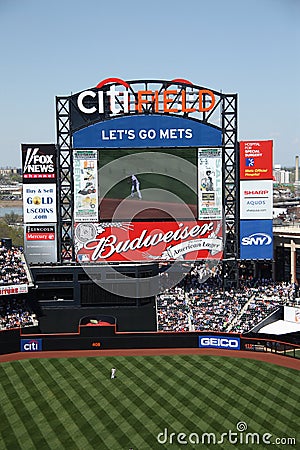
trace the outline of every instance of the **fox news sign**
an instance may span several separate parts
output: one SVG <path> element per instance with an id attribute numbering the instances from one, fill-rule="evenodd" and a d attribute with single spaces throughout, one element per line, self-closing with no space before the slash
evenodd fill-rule
<path id="1" fill-rule="evenodd" d="M 22 163 L 23 179 L 23 183 L 47 183 L 56 181 L 56 150 L 54 144 L 22 144 Z"/>

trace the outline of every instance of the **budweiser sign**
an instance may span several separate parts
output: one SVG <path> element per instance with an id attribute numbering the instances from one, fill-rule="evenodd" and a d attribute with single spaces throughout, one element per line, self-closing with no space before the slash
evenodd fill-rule
<path id="1" fill-rule="evenodd" d="M 96 223 L 75 223 L 75 242 L 77 261 L 84 263 L 89 262 L 93 263 L 109 261 L 118 262 L 141 262 L 158 260 L 185 260 L 218 259 L 222 258 L 223 244 L 221 222 L 217 221 L 196 221 L 192 222 L 140 222 Z"/>

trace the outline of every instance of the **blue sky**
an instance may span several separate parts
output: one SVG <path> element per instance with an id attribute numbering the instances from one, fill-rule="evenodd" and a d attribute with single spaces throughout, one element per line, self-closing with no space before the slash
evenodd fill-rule
<path id="1" fill-rule="evenodd" d="M 80 0 L 0 0 L 0 45 L 1 51 L 0 90 L 1 99 L 0 166 L 21 166 L 20 143 L 56 143 L 55 96 L 78 92 L 94 86 L 106 77 L 118 77 L 125 80 L 142 79 L 165 79 L 184 78 L 208 88 L 238 94 L 238 140 L 274 140 L 274 162 L 286 166 L 295 165 L 295 156 L 300 154 L 300 0 L 153 0 L 149 1 L 133 0 L 122 1 Z"/>

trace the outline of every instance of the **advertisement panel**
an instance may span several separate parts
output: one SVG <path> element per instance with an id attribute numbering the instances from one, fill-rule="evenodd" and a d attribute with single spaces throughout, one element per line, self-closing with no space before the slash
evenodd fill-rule
<path id="1" fill-rule="evenodd" d="M 54 144 L 22 144 L 21 148 L 22 150 L 22 162 L 23 180 L 23 184 L 30 183 L 34 183 L 39 184 L 43 183 L 56 182 L 56 149 Z"/>
<path id="2" fill-rule="evenodd" d="M 241 181 L 240 186 L 240 219 L 272 219 L 273 215 L 273 180 L 256 180 L 256 182 L 250 181 Z"/>
<path id="3" fill-rule="evenodd" d="M 102 224 L 98 223 L 75 223 L 75 248 L 77 261 L 82 263 L 87 262 L 131 262 L 160 261 L 215 259 L 222 259 L 223 246 L 221 222 L 215 221 L 195 221 L 191 222 L 118 222 Z"/>
<path id="4" fill-rule="evenodd" d="M 94 123 L 99 121 L 106 117 L 114 117 L 121 114 L 126 115 L 131 113 L 138 114 L 144 114 L 146 110 L 158 114 L 183 113 L 185 114 L 197 112 L 202 113 L 213 110 L 217 102 L 217 100 L 214 92 L 208 89 L 196 87 L 190 81 L 183 79 L 175 79 L 167 81 L 150 80 L 138 81 L 128 81 L 118 78 L 106 78 L 98 83 L 92 88 L 73 95 L 70 105 L 70 111 L 71 127 L 79 129 L 90 122 Z M 185 85 L 183 89 L 182 82 Z"/>
<path id="5" fill-rule="evenodd" d="M 284 306 L 284 320 L 287 321 L 300 324 L 300 308 L 298 307 L 294 307 Z"/>
<path id="6" fill-rule="evenodd" d="M 273 220 L 240 220 L 240 259 L 273 259 Z"/>
<path id="7" fill-rule="evenodd" d="M 20 351 L 23 352 L 27 352 L 42 351 L 42 339 L 40 338 L 36 339 L 21 339 L 20 344 Z"/>
<path id="8" fill-rule="evenodd" d="M 42 263 L 57 262 L 57 254 L 56 231 L 56 224 L 52 224 L 43 225 L 27 224 L 24 227 L 24 247 L 27 260 L 28 263 Z"/>
<path id="9" fill-rule="evenodd" d="M 98 188 L 97 165 L 97 151 L 93 150 L 77 150 L 73 152 L 74 175 L 74 215 L 75 221 L 80 222 L 98 221 Z"/>
<path id="10" fill-rule="evenodd" d="M 50 183 L 48 184 L 44 183 L 42 184 L 27 184 L 23 185 L 23 205 L 24 223 L 32 223 L 57 222 L 56 190 L 56 184 Z"/>
<path id="11" fill-rule="evenodd" d="M 8 295 L 19 294 L 23 294 L 28 292 L 28 285 L 26 284 L 20 284 L 18 285 L 12 285 L 4 286 L 0 286 L 0 295 Z"/>
<path id="12" fill-rule="evenodd" d="M 222 133 L 220 129 L 195 121 L 175 116 L 147 115 L 132 115 L 134 116 L 121 117 L 97 123 L 81 129 L 73 133 L 73 148 L 121 148 L 162 147 L 185 146 L 222 146 Z"/>
<path id="13" fill-rule="evenodd" d="M 198 218 L 201 220 L 220 220 L 222 217 L 222 154 L 221 149 L 215 148 L 206 149 L 198 149 Z"/>
<path id="14" fill-rule="evenodd" d="M 240 142 L 240 179 L 256 180 L 261 179 L 266 179 L 273 180 L 273 141 L 269 140 L 267 141 L 244 141 Z"/>
<path id="15" fill-rule="evenodd" d="M 221 349 L 236 350 L 240 350 L 240 338 L 235 337 L 223 336 L 218 336 L 208 335 L 206 336 L 199 336 L 199 348 L 216 348 Z"/>

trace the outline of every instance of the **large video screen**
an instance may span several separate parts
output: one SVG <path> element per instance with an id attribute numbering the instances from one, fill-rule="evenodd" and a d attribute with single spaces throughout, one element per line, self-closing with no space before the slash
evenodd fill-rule
<path id="1" fill-rule="evenodd" d="M 166 261 L 180 259 L 192 260 L 203 259 L 218 259 L 222 257 L 222 156 L 220 148 L 196 147 L 181 148 L 142 149 L 76 149 L 73 155 L 75 206 L 74 214 L 76 258 L 81 262 L 101 262 L 105 261 L 122 262 Z"/>
<path id="2" fill-rule="evenodd" d="M 197 198 L 198 173 L 197 164 L 197 148 L 172 148 L 146 149 L 98 149 L 98 182 L 99 204 L 99 221 L 111 221 L 126 220 L 130 221 L 151 220 L 174 220 L 183 219 L 188 220 L 197 218 L 198 203 Z"/>

